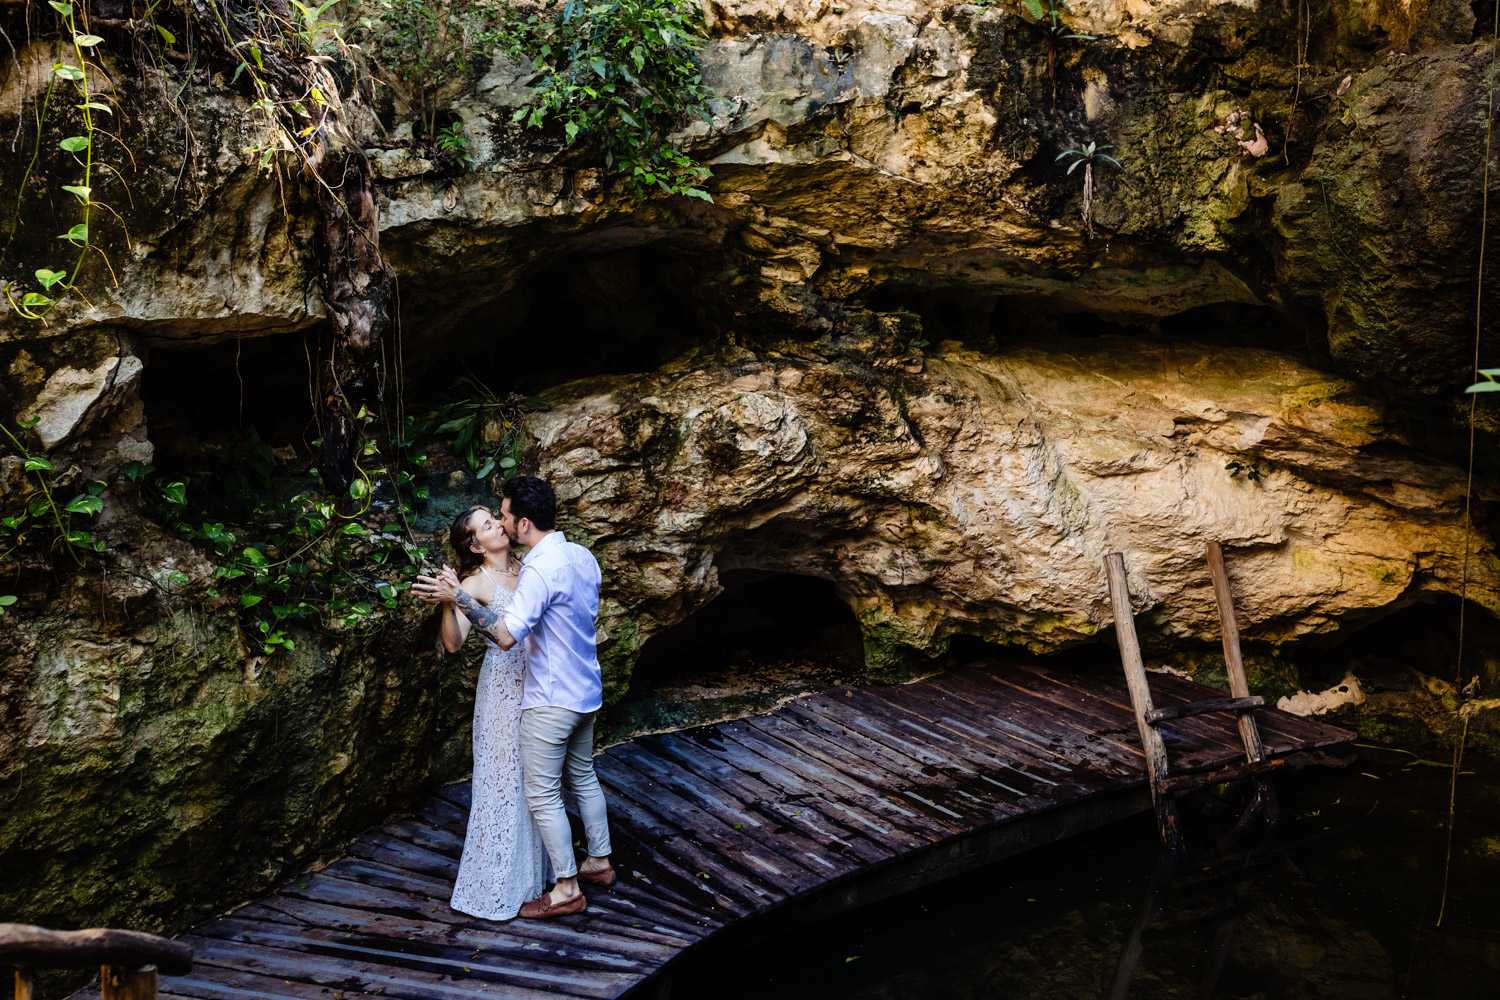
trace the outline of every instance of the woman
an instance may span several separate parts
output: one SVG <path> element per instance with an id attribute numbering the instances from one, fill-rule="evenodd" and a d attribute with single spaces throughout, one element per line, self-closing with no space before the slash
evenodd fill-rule
<path id="1" fill-rule="evenodd" d="M 473 730 L 472 804 L 465 843 L 451 903 L 452 909 L 489 920 L 508 920 L 516 915 L 522 903 L 541 894 L 552 880 L 551 865 L 523 794 L 519 746 L 524 659 L 520 645 L 506 652 L 486 639 L 487 648 L 478 683 Z M 460 585 L 480 603 L 503 610 L 513 598 L 521 564 L 511 553 L 509 539 L 490 510 L 475 506 L 458 515 L 450 530 L 450 541 L 456 557 Z M 467 638 L 471 623 L 449 603 L 443 603 L 441 629 L 444 648 L 455 653 Z"/>

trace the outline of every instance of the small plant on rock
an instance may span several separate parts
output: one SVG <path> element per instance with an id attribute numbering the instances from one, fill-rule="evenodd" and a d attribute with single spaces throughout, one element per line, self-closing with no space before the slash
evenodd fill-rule
<path id="1" fill-rule="evenodd" d="M 1090 236 L 1094 235 L 1092 224 L 1092 209 L 1094 198 L 1094 188 L 1093 171 L 1095 160 L 1107 162 L 1122 170 L 1123 168 L 1119 161 L 1103 152 L 1113 147 L 1109 145 L 1100 146 L 1091 141 L 1083 146 L 1065 150 L 1056 157 L 1056 163 L 1070 157 L 1076 157 L 1068 168 L 1067 174 L 1071 175 L 1081 164 L 1084 168 L 1084 183 L 1082 213 L 1084 226 Z"/>
<path id="2" fill-rule="evenodd" d="M 1052 82 L 1054 107 L 1056 103 L 1056 73 L 1058 54 L 1058 43 L 1062 41 L 1096 41 L 1096 36 L 1074 31 L 1062 23 L 1061 15 L 1069 9 L 1065 0 L 1022 0 L 1022 6 L 1035 22 L 1047 35 L 1048 45 L 1046 68 L 1048 79 Z"/>

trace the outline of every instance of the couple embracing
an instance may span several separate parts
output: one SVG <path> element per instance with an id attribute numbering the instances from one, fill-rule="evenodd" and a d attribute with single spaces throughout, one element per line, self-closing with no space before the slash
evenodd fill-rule
<path id="1" fill-rule="evenodd" d="M 474 717 L 472 803 L 467 834 L 451 904 L 455 910 L 486 919 L 549 918 L 582 912 L 587 906 L 579 882 L 608 886 L 614 882 L 605 801 L 592 764 L 594 722 L 602 703 L 602 681 L 595 641 L 601 574 L 593 554 L 556 531 L 556 498 L 552 487 L 541 479 L 517 476 L 505 484 L 499 516 L 480 506 L 463 511 L 449 533 L 458 569 L 445 566 L 438 577 L 419 577 L 413 591 L 424 602 L 442 603 L 442 641 L 450 653 L 458 650 L 472 628 L 483 635 L 487 648 L 478 684 Z M 587 837 L 587 857 L 578 865 L 562 796 L 564 782 L 575 797 Z M 510 551 L 517 543 L 530 549 L 522 562 Z"/>

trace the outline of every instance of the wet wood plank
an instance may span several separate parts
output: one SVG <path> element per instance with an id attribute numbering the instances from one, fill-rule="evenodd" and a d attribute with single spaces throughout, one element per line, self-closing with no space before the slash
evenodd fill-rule
<path id="1" fill-rule="evenodd" d="M 184 1000 L 357 1000 L 375 996 L 405 999 L 603 1000 L 638 990 L 686 950 L 734 924 L 831 914 L 1118 818 L 1146 806 L 1144 762 L 1125 685 L 1115 672 L 1077 673 L 1031 662 L 985 662 L 896 687 L 834 689 L 789 703 L 762 717 L 643 737 L 604 752 L 596 762 L 611 810 L 618 884 L 606 890 L 588 886 L 589 910 L 558 921 L 483 921 L 450 909 L 449 902 L 467 827 L 472 792 L 466 782 L 439 789 L 412 814 L 357 840 L 339 861 L 289 881 L 277 892 L 199 926 L 188 937 L 198 954 L 191 975 L 161 978 L 162 996 Z M 1216 712 L 1163 724 L 1174 766 L 1235 763 L 1244 757 L 1233 714 Z M 1266 708 L 1255 715 L 1269 754 L 1345 743 L 1352 733 Z M 1216 692 L 1180 678 L 1153 673 L 1148 680 L 1157 705 L 1198 701 Z"/>

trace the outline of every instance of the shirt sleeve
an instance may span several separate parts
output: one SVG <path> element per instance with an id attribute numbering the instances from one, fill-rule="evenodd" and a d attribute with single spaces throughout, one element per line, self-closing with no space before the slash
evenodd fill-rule
<path id="1" fill-rule="evenodd" d="M 503 614 L 503 620 L 510 635 L 519 642 L 525 638 L 536 626 L 549 603 L 550 589 L 541 572 L 535 566 L 523 566 L 518 578 L 518 586 L 513 600 Z"/>

